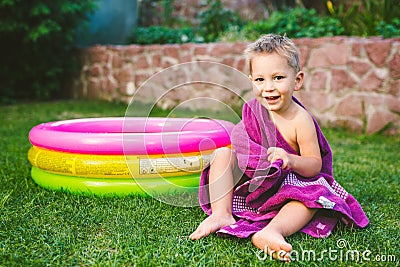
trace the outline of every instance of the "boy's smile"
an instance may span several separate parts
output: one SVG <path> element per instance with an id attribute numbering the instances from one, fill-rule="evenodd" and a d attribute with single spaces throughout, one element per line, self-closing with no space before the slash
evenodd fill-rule
<path id="1" fill-rule="evenodd" d="M 266 101 L 267 101 L 268 105 L 272 105 L 276 104 L 279 100 L 280 96 L 278 95 L 276 96 L 269 96 L 265 97 Z"/>
<path id="2" fill-rule="evenodd" d="M 258 101 L 267 109 L 278 113 L 284 113 L 288 108 L 292 100 L 293 92 L 300 89 L 303 81 L 304 72 L 299 72 L 296 74 L 293 68 L 289 66 L 286 58 L 276 53 L 269 54 L 260 54 L 253 57 L 252 62 L 252 72 L 250 78 L 254 85 L 253 90 Z"/>

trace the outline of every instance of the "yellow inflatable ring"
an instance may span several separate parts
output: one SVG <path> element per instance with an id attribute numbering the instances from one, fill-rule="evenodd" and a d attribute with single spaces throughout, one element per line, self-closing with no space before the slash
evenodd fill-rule
<path id="1" fill-rule="evenodd" d="M 28 151 L 28 159 L 33 166 L 51 173 L 73 176 L 100 178 L 147 178 L 172 177 L 200 173 L 209 162 L 212 154 L 214 150 L 181 154 L 159 155 L 130 155 L 126 156 L 120 155 L 98 155 L 70 153 L 45 149 L 34 146 Z"/>
<path id="2" fill-rule="evenodd" d="M 50 190 L 61 191 L 66 191 L 75 194 L 106 196 L 116 195 L 120 196 L 133 195 L 148 196 L 183 193 L 196 193 L 198 190 L 200 174 L 194 174 L 185 176 L 173 177 L 166 179 L 162 178 L 130 179 L 116 179 L 86 178 L 56 174 L 47 172 L 32 166 L 31 175 L 33 180 L 40 186 Z"/>

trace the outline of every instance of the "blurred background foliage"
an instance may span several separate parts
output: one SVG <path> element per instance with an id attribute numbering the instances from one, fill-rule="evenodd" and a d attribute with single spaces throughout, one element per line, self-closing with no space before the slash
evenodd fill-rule
<path id="1" fill-rule="evenodd" d="M 356 1 L 343 1 L 335 4 L 335 1 L 327 1 L 328 16 L 330 16 L 339 20 L 345 29 L 344 35 L 355 36 L 377 36 L 381 35 L 384 37 L 400 36 L 400 26 L 399 22 L 400 16 L 400 4 L 399 0 L 360 0 Z"/>
<path id="2" fill-rule="evenodd" d="M 248 20 L 240 17 L 238 13 L 224 6 L 223 1 L 219 0 L 207 0 L 205 5 L 193 20 L 189 21 L 188 18 L 173 16 L 174 0 L 142 0 L 139 11 L 139 26 L 133 31 L 132 37 L 128 40 L 132 43 L 145 44 L 153 43 L 158 44 L 192 42 L 240 41 L 247 41 L 252 40 L 261 34 L 271 32 L 285 34 L 292 38 L 308 37 L 312 38 L 341 35 L 350 36 L 382 36 L 386 38 L 400 36 L 400 8 L 398 0 L 333 0 L 329 1 L 325 0 L 289 0 L 281 1 L 277 0 L 261 1 L 259 7 L 269 14 L 268 18 L 257 20 Z"/>
<path id="3" fill-rule="evenodd" d="M 11 103 L 18 99 L 48 99 L 62 97 L 71 80 L 71 76 L 75 75 L 79 68 L 78 62 L 74 60 L 73 51 L 75 43 L 75 32 L 77 27 L 86 21 L 88 15 L 96 9 L 96 0 L 31 0 L 27 1 L 21 0 L 0 0 L 0 35 L 1 39 L 0 46 L 0 94 L 2 103 Z"/>
<path id="4" fill-rule="evenodd" d="M 222 41 L 250 41 L 265 33 L 273 33 L 286 34 L 289 38 L 335 36 L 339 35 L 356 36 L 381 36 L 385 38 L 400 36 L 400 13 L 399 0 L 301 0 L 270 0 L 258 1 L 257 8 L 269 16 L 252 19 L 247 19 L 228 7 L 220 0 L 205 0 L 193 17 L 176 15 L 175 6 L 183 2 L 176 0 L 138 0 L 138 26 L 134 28 L 126 43 L 145 44 L 185 43 L 190 42 L 202 43 Z M 19 99 L 53 99 L 65 96 L 72 79 L 81 70 L 76 56 L 76 34 L 77 28 L 88 22 L 88 17 L 96 11 L 98 0 L 0 0 L 0 91 L 1 103 L 12 103 Z"/>

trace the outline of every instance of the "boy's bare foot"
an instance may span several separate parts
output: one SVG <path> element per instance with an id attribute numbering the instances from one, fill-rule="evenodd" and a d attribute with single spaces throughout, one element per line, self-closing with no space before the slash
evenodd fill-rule
<path id="1" fill-rule="evenodd" d="M 252 243 L 258 248 L 264 251 L 273 258 L 283 261 L 290 262 L 290 253 L 292 250 L 292 246 L 286 242 L 283 235 L 273 229 L 269 229 L 267 225 L 267 227 L 253 235 L 252 238 Z"/>
<path id="2" fill-rule="evenodd" d="M 198 227 L 189 237 L 192 240 L 197 240 L 208 235 L 217 231 L 223 227 L 232 224 L 236 222 L 236 221 L 231 214 L 224 216 L 219 215 L 215 214 L 212 214 L 204 220 Z"/>

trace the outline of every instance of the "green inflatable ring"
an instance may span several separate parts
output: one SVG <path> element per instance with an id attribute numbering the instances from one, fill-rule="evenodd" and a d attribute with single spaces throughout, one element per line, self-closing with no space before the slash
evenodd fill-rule
<path id="1" fill-rule="evenodd" d="M 160 178 L 145 178 L 127 179 L 122 178 L 118 179 L 102 178 L 88 178 L 62 175 L 58 174 L 50 173 L 32 166 L 31 175 L 34 181 L 40 186 L 47 189 L 58 191 L 65 191 L 76 194 L 104 196 L 111 195 L 123 196 L 130 195 L 151 196 L 158 195 L 197 192 L 198 189 L 200 174 L 187 175 L 178 177 Z"/>

